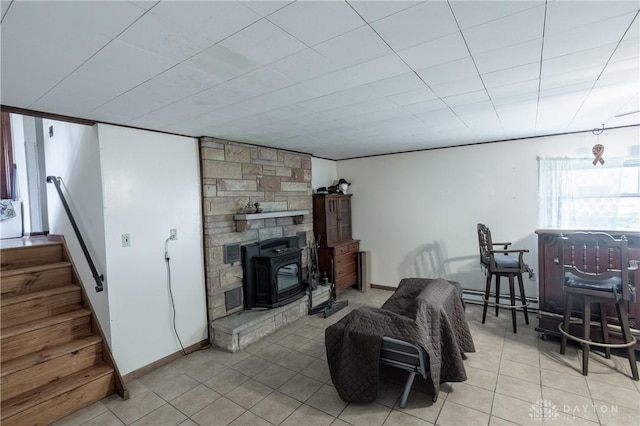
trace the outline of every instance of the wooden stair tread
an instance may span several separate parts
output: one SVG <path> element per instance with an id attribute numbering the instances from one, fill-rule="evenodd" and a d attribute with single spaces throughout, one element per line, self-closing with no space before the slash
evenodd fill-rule
<path id="1" fill-rule="evenodd" d="M 24 274 L 29 274 L 36 273 L 49 270 L 65 268 L 71 266 L 70 262 L 61 261 L 63 262 L 56 262 L 47 264 L 31 266 L 20 267 L 11 269 L 4 269 L 0 270 L 0 278 L 6 278 L 12 276 Z"/>
<path id="2" fill-rule="evenodd" d="M 31 248 L 35 248 L 43 246 L 52 245 L 58 245 L 62 246 L 62 242 L 53 240 L 43 240 L 36 243 L 32 243 L 14 246 L 6 247 L 0 247 L 0 251 L 2 252 L 22 250 L 27 250 Z"/>
<path id="3" fill-rule="evenodd" d="M 70 284 L 66 285 L 27 293 L 22 293 L 14 295 L 5 295 L 0 302 L 0 306 L 5 307 L 14 304 L 40 298 L 45 298 L 66 293 L 80 291 L 80 287 L 76 285 Z"/>
<path id="4" fill-rule="evenodd" d="M 57 396 L 62 395 L 91 382 L 114 372 L 113 368 L 104 363 L 67 376 L 28 392 L 2 402 L 1 408 L 2 416 L 2 421 L 20 412 L 33 407 Z"/>
<path id="5" fill-rule="evenodd" d="M 94 334 L 89 336 L 71 341 L 63 344 L 48 348 L 13 359 L 2 362 L 1 367 L 0 377 L 3 377 L 38 364 L 46 362 L 66 354 L 102 342 L 101 336 Z"/>
<path id="6" fill-rule="evenodd" d="M 90 316 L 92 312 L 83 308 L 82 308 L 54 316 L 45 319 L 41 319 L 18 325 L 1 330 L 0 339 L 4 339 L 53 325 L 85 316 Z"/>

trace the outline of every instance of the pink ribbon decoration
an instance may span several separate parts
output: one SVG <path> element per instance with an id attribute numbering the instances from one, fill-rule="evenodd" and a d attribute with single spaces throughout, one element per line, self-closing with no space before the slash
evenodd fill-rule
<path id="1" fill-rule="evenodd" d="M 595 166 L 599 162 L 601 165 L 605 163 L 604 159 L 602 158 L 604 150 L 604 146 L 601 144 L 597 144 L 592 147 L 592 152 L 595 157 L 592 163 Z"/>

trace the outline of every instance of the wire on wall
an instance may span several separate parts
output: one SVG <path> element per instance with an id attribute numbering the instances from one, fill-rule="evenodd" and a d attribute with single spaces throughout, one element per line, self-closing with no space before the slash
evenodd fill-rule
<path id="1" fill-rule="evenodd" d="M 184 355 L 187 355 L 178 333 L 176 325 L 176 312 L 174 300 L 172 292 L 171 272 L 170 265 L 170 258 L 168 250 L 168 245 L 170 238 L 165 239 L 165 253 L 164 255 L 166 263 L 167 269 L 167 281 L 170 298 L 172 310 L 172 321 L 174 332 L 177 338 L 180 345 L 182 351 Z"/>

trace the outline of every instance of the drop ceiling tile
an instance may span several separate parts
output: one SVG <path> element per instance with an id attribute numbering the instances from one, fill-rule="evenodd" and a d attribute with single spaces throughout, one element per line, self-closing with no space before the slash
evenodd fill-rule
<path id="1" fill-rule="evenodd" d="M 97 70 L 103 69 L 107 70 L 114 69 L 138 76 L 142 79 L 147 79 L 159 74 L 177 64 L 176 61 L 119 41 L 114 39 L 81 67 L 90 66 Z M 95 79 L 99 81 L 101 76 L 98 74 Z"/>
<path id="2" fill-rule="evenodd" d="M 455 1 L 450 3 L 457 21 L 461 29 L 466 29 L 511 15 L 535 7 L 544 6 L 544 1 L 540 0 L 536 1 Z"/>
<path id="3" fill-rule="evenodd" d="M 617 43 L 607 44 L 607 45 L 557 57 L 542 61 L 542 77 L 545 78 L 552 75 L 570 72 L 586 68 L 595 67 L 603 67 L 607 62 L 616 48 Z"/>
<path id="4" fill-rule="evenodd" d="M 425 2 L 372 23 L 373 29 L 395 50 L 401 50 L 448 35 L 459 32 L 448 2 Z"/>
<path id="5" fill-rule="evenodd" d="M 125 31 L 118 36 L 118 40 L 151 52 L 174 60 L 179 62 L 188 58 L 211 45 L 210 41 L 199 35 L 191 29 L 179 26 L 163 17 L 147 13 L 139 19 Z"/>
<path id="6" fill-rule="evenodd" d="M 489 100 L 486 90 L 482 89 L 466 93 L 445 97 L 442 99 L 449 107 L 459 106 L 467 104 L 472 104 L 484 101 Z"/>
<path id="7" fill-rule="evenodd" d="M 497 71 L 485 74 L 482 74 L 482 79 L 486 88 L 494 87 L 536 79 L 540 77 L 540 67 L 539 63 L 531 63 L 533 64 L 524 65 L 512 68 Z"/>
<path id="8" fill-rule="evenodd" d="M 439 65 L 423 69 L 417 70 L 418 75 L 429 85 L 435 85 L 472 77 L 478 75 L 475 65 L 471 57 L 467 57 L 465 58 Z"/>
<path id="9" fill-rule="evenodd" d="M 293 1 L 279 1 L 271 0 L 267 1 L 261 0 L 255 1 L 242 1 L 243 4 L 262 16 L 265 17 L 286 6 Z"/>
<path id="10" fill-rule="evenodd" d="M 444 126 L 446 121 L 459 123 L 459 119 L 455 114 L 450 108 L 445 108 L 443 109 L 434 110 L 422 113 L 416 115 L 419 119 L 426 123 L 433 123 L 437 124 L 436 131 L 440 125 Z"/>
<path id="11" fill-rule="evenodd" d="M 427 101 L 438 98 L 438 96 L 431 90 L 426 86 L 420 89 L 388 96 L 387 98 L 394 103 L 400 106 L 410 105 Z"/>
<path id="12" fill-rule="evenodd" d="M 262 66 L 254 60 L 245 57 L 219 44 L 206 49 L 184 62 L 184 64 L 223 80 L 229 80 L 256 69 Z"/>
<path id="13" fill-rule="evenodd" d="M 436 110 L 445 109 L 449 107 L 440 99 L 433 99 L 426 101 L 403 106 L 403 108 L 411 113 L 416 115 Z"/>
<path id="14" fill-rule="evenodd" d="M 424 87 L 424 83 L 418 77 L 414 72 L 410 72 L 404 74 L 370 83 L 367 85 L 382 94 L 386 96 L 420 89 Z"/>
<path id="15" fill-rule="evenodd" d="M 335 37 L 362 26 L 366 24 L 346 2 L 325 2 L 304 1 L 293 3 L 275 12 L 268 17 L 270 21 L 301 41 L 308 46 L 312 46 Z"/>
<path id="16" fill-rule="evenodd" d="M 589 24 L 593 24 L 603 20 L 632 12 L 636 12 L 640 7 L 636 1 L 587 1 L 583 2 L 563 1 L 557 1 L 549 3 L 547 7 L 547 16 L 545 26 L 545 35 L 551 35 L 563 32 Z"/>
<path id="17" fill-rule="evenodd" d="M 311 79 L 337 71 L 340 67 L 311 48 L 308 48 L 280 60 L 270 65 L 270 67 L 300 82 L 306 81 Z"/>
<path id="18" fill-rule="evenodd" d="M 478 102 L 461 104 L 459 105 L 451 106 L 451 109 L 459 116 L 470 114 L 485 113 L 495 114 L 495 110 L 492 102 L 488 100 Z"/>
<path id="19" fill-rule="evenodd" d="M 543 36 L 544 14 L 544 6 L 527 10 L 484 24 L 463 31 L 464 37 L 473 56 L 494 50 L 503 48 L 538 39 Z"/>
<path id="20" fill-rule="evenodd" d="M 213 42 L 218 42 L 259 20 L 261 16 L 241 3 L 233 1 L 167 1 L 161 2 L 152 9 L 150 13 L 165 18 L 177 26 L 187 28 Z"/>
<path id="21" fill-rule="evenodd" d="M 187 97 L 215 86 L 224 82 L 223 78 L 207 73 L 188 65 L 187 63 L 181 63 L 161 73 L 144 84 L 167 93 L 169 98 L 176 99 Z"/>
<path id="22" fill-rule="evenodd" d="M 349 3 L 367 22 L 372 23 L 378 20 L 414 6 L 422 3 L 418 1 L 406 1 L 402 0 L 394 1 L 364 1 L 358 0 L 356 1 L 349 1 Z"/>
<path id="23" fill-rule="evenodd" d="M 298 40 L 265 19 L 263 19 L 228 38 L 221 42 L 220 46 L 225 47 L 235 54 L 262 65 L 267 65 L 306 48 L 306 46 Z"/>
<path id="24" fill-rule="evenodd" d="M 593 85 L 602 71 L 602 66 L 596 66 L 594 67 L 584 68 L 570 72 L 544 76 L 541 80 L 540 87 L 542 91 L 565 86 L 570 86 L 576 84 L 589 86 L 589 84 Z"/>
<path id="25" fill-rule="evenodd" d="M 495 104 L 499 99 L 509 98 L 522 95 L 529 95 L 533 94 L 537 99 L 537 94 L 539 86 L 539 79 L 537 78 L 531 80 L 514 83 L 498 86 L 487 88 L 487 92 Z"/>
<path id="26" fill-rule="evenodd" d="M 611 62 L 616 62 L 618 61 L 636 58 L 640 57 L 640 38 L 631 38 L 629 39 L 625 38 L 618 46 L 611 58 Z"/>
<path id="27" fill-rule="evenodd" d="M 324 94 L 328 94 L 351 88 L 362 85 L 361 81 L 352 75 L 343 70 L 341 70 L 304 82 L 306 86 L 316 91 Z"/>
<path id="28" fill-rule="evenodd" d="M 539 62 L 542 54 L 542 38 L 533 40 L 504 48 L 495 50 L 477 55 L 473 55 L 476 65 L 481 74 L 483 74 L 522 65 Z"/>
<path id="29" fill-rule="evenodd" d="M 432 86 L 431 89 L 441 98 L 468 93 L 484 89 L 482 82 L 479 76 L 476 76 Z"/>
<path id="30" fill-rule="evenodd" d="M 609 63 L 602 73 L 597 83 L 598 85 L 617 84 L 626 84 L 640 86 L 640 63 L 636 58 L 627 60 Z"/>
<path id="31" fill-rule="evenodd" d="M 507 105 L 517 104 L 522 103 L 532 103 L 537 104 L 539 96 L 538 93 L 537 81 L 535 90 L 531 92 L 527 92 L 516 94 L 505 95 L 497 98 L 491 98 L 494 105 L 497 108 Z"/>
<path id="32" fill-rule="evenodd" d="M 463 38 L 458 32 L 457 33 L 403 50 L 398 53 L 403 60 L 414 70 L 426 68 L 468 57 L 469 53 Z"/>
<path id="33" fill-rule="evenodd" d="M 381 98 L 381 95 L 376 92 L 372 89 L 366 86 L 360 86 L 350 89 L 349 89 L 303 102 L 300 105 L 315 112 L 319 112 L 348 105 L 359 102 Z"/>
<path id="34" fill-rule="evenodd" d="M 0 23 L 1 23 L 5 16 L 12 2 L 12 0 L 4 0 L 0 2 Z"/>
<path id="35" fill-rule="evenodd" d="M 101 101 L 94 98 L 81 96 L 62 92 L 54 89 L 32 104 L 31 108 L 38 111 L 53 112 L 58 114 L 67 115 L 75 117 L 82 117 L 86 112 L 93 110 Z"/>
<path id="36" fill-rule="evenodd" d="M 545 37 L 543 56 L 543 60 L 602 46 L 612 43 L 616 43 L 620 41 L 626 29 L 634 18 L 635 14 L 628 14 L 604 20 L 559 33 L 551 35 Z"/>
<path id="37" fill-rule="evenodd" d="M 295 85 L 297 82 L 283 74 L 269 67 L 264 67 L 250 72 L 234 79 L 239 84 L 254 89 L 256 92 L 267 93 L 289 86 Z"/>
<path id="38" fill-rule="evenodd" d="M 161 108 L 169 104 L 173 100 L 164 100 L 164 93 L 153 92 L 144 87 L 138 87 L 117 97 L 109 102 L 99 106 L 91 111 L 88 115 L 97 120 L 108 122 L 127 122 L 143 115 L 150 111 Z"/>
<path id="39" fill-rule="evenodd" d="M 405 74 L 411 70 L 396 54 L 391 54 L 373 60 L 344 69 L 345 72 L 363 83 L 370 83 Z"/>
<path id="40" fill-rule="evenodd" d="M 370 27 L 365 26 L 317 45 L 313 48 L 319 53 L 341 67 L 348 67 L 380 57 L 392 53 L 391 49 L 386 45 Z"/>

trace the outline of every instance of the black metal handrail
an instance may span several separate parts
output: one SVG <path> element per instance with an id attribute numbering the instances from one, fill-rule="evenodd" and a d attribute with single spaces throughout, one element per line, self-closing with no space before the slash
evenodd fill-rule
<path id="1" fill-rule="evenodd" d="M 73 229 L 80 244 L 82 250 L 89 265 L 94 279 L 96 283 L 95 291 L 99 292 L 103 291 L 103 284 L 104 276 L 98 273 L 82 237 L 79 229 L 63 194 L 60 185 L 61 177 L 47 176 L 46 181 L 49 183 L 53 183 L 61 200 L 63 206 L 67 214 Z"/>

